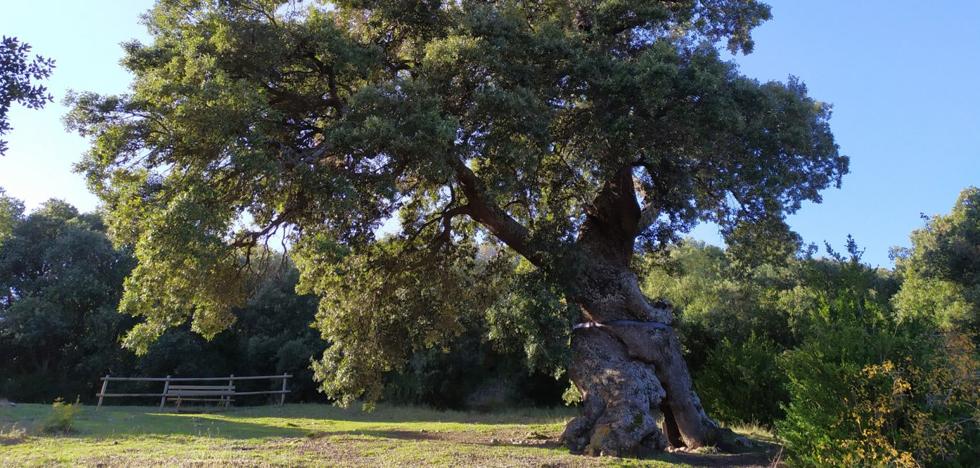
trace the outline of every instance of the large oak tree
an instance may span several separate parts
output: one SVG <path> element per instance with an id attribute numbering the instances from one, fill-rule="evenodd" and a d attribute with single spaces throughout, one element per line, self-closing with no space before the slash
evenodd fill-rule
<path id="1" fill-rule="evenodd" d="M 134 75 L 132 94 L 121 96 L 78 95 L 68 124 L 94 141 L 80 168 L 106 203 L 113 235 L 134 245 L 140 263 L 128 279 L 121 309 L 146 319 L 129 335 L 128 343 L 138 348 L 168 327 L 189 320 L 202 334 L 213 335 L 234 320 L 228 310 L 247 295 L 235 282 L 256 245 L 284 239 L 304 274 L 301 286 L 322 296 L 317 325 L 332 344 L 315 367 L 326 391 L 342 401 L 377 398 L 384 373 L 403 365 L 414 349 L 444 345 L 459 330 L 462 311 L 487 304 L 488 282 L 513 269 L 494 260 L 516 254 L 557 299 L 550 304 L 574 309 L 569 375 L 585 398 L 582 415 L 568 424 L 563 440 L 576 452 L 619 454 L 675 446 L 724 445 L 728 437 L 703 410 L 691 384 L 667 305 L 643 297 L 630 261 L 638 251 L 660 248 L 701 221 L 717 222 L 732 245 L 792 237 L 783 219 L 846 174 L 848 159 L 839 155 L 828 125 L 829 107 L 808 97 L 800 81 L 762 83 L 743 76 L 718 50 L 749 53 L 751 29 L 770 17 L 768 7 L 753 0 L 612 0 L 396 1 L 354 0 L 309 4 L 271 0 L 160 0 L 146 18 L 153 42 L 127 44 L 124 63 Z M 552 313 L 546 321 L 561 330 L 565 314 Z"/>

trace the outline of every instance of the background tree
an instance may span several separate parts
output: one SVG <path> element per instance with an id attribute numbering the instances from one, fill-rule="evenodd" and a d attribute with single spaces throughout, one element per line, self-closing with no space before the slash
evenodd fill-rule
<path id="1" fill-rule="evenodd" d="M 0 356 L 0 396 L 20 401 L 49 402 L 55 398 L 93 400 L 101 375 L 196 376 L 293 374 L 296 378 L 290 382 L 290 401 L 312 401 L 320 399 L 308 364 L 326 345 L 310 325 L 316 311 L 316 299 L 295 294 L 299 273 L 288 260 L 274 254 L 257 260 L 246 281 L 255 292 L 248 302 L 234 311 L 239 321 L 210 342 L 183 326 L 170 329 L 139 358 L 121 347 L 122 336 L 139 321 L 117 312 L 125 278 L 136 262 L 128 247 L 113 247 L 105 232 L 105 225 L 97 214 L 82 214 L 63 201 L 49 201 L 29 215 L 23 216 L 23 202 L 0 195 L 0 220 L 10 220 L 10 234 L 0 241 Z M 148 385 L 146 391 L 160 390 Z M 131 402 L 146 404 L 146 399 Z"/>
<path id="2" fill-rule="evenodd" d="M 634 251 L 660 247 L 702 220 L 717 221 L 731 240 L 759 238 L 758 231 L 786 231 L 784 216 L 841 179 L 848 160 L 839 155 L 828 126 L 829 106 L 810 99 L 800 81 L 760 83 L 740 75 L 733 64 L 722 60 L 715 45 L 723 41 L 732 52 L 751 51 L 750 29 L 769 18 L 769 7 L 752 0 L 415 2 L 343 1 L 301 9 L 291 2 L 268 0 L 234 2 L 161 0 L 147 17 L 152 44 L 127 44 L 125 64 L 135 76 L 132 96 L 76 95 L 69 125 L 94 141 L 80 167 L 107 205 L 112 235 L 133 245 L 139 262 L 127 281 L 121 309 L 143 318 L 126 341 L 141 350 L 168 327 L 190 320 L 193 330 L 211 337 L 234 322 L 233 307 L 244 302 L 248 291 L 236 286 L 245 252 L 285 231 L 302 274 L 301 289 L 322 296 L 317 324 L 331 344 L 316 369 L 327 393 L 342 400 L 380 397 L 385 372 L 403 367 L 414 351 L 443 345 L 464 329 L 460 310 L 484 304 L 484 278 L 470 276 L 481 243 L 512 250 L 532 265 L 559 300 L 576 308 L 575 322 L 603 324 L 572 333 L 569 375 L 585 398 L 583 415 L 569 424 L 563 439 L 576 451 L 617 454 L 674 446 L 724 445 L 724 432 L 703 412 L 682 357 L 668 308 L 643 296 L 631 267 Z M 381 242 L 376 234 L 384 224 L 395 234 Z"/>
<path id="3" fill-rule="evenodd" d="M 897 252 L 896 269 L 904 280 L 901 290 L 895 298 L 895 305 L 902 315 L 908 317 L 927 317 L 948 330 L 958 330 L 976 337 L 980 336 L 980 189 L 972 186 L 962 191 L 949 215 L 937 215 L 928 220 L 925 227 L 911 233 L 912 249 Z"/>
<path id="4" fill-rule="evenodd" d="M 0 246 L 2 246 L 5 240 L 12 234 L 14 226 L 21 221 L 24 214 L 24 207 L 23 202 L 7 195 L 4 189 L 0 187 Z"/>
<path id="5" fill-rule="evenodd" d="M 795 348 L 837 319 L 826 311 L 875 309 L 892 319 L 890 300 L 898 289 L 898 283 L 890 271 L 872 269 L 859 262 L 861 253 L 853 239 L 847 238 L 846 255 L 836 251 L 827 244 L 824 256 L 817 256 L 816 246 L 811 245 L 795 254 L 749 266 L 735 255 L 739 248 L 724 249 L 689 240 L 672 247 L 666 257 L 648 256 L 643 287 L 648 294 L 669 299 L 678 309 L 678 327 L 686 359 L 690 365 L 696 386 L 706 407 L 727 422 L 759 423 L 771 426 L 785 415 L 783 409 L 789 402 L 787 372 L 777 364 L 781 355 Z M 859 304 L 827 304 L 828 297 L 840 301 L 861 299 Z M 775 248 L 773 252 L 790 251 L 799 244 L 794 240 L 789 247 Z"/>
<path id="6" fill-rule="evenodd" d="M 720 248 L 689 239 L 669 249 L 668 256 L 646 256 L 643 290 L 650 296 L 665 298 L 675 306 L 677 313 L 677 325 L 686 360 L 694 377 L 695 386 L 706 408 L 727 423 L 753 423 L 771 425 L 783 415 L 781 408 L 789 399 L 784 389 L 785 374 L 776 364 L 779 354 L 797 344 L 799 335 L 792 330 L 790 317 L 798 314 L 786 309 L 780 297 L 805 283 L 797 280 L 804 261 L 791 256 L 776 263 L 764 263 L 748 270 Z"/>
<path id="7" fill-rule="evenodd" d="M 774 427 L 795 463 L 817 466 L 976 466 L 980 399 L 976 350 L 968 336 L 956 329 L 937 327 L 940 322 L 926 312 L 910 315 L 892 307 L 909 285 L 899 283 L 900 275 L 864 264 L 855 241 L 849 237 L 843 253 L 829 247 L 818 257 L 815 245 L 779 262 L 762 263 L 748 269 L 727 250 L 690 241 L 671 247 L 668 257 L 648 256 L 644 259 L 661 267 L 645 267 L 644 291 L 671 300 L 678 309 L 677 327 L 703 406 L 727 422 L 751 422 Z"/>
<path id="8" fill-rule="evenodd" d="M 134 372 L 139 375 L 153 376 L 170 375 L 179 376 L 264 375 L 291 374 L 289 401 L 323 401 L 323 396 L 318 393 L 309 362 L 327 346 L 317 331 L 310 327 L 316 312 L 316 301 L 314 297 L 295 294 L 299 273 L 292 264 L 278 254 L 255 260 L 255 267 L 246 280 L 250 289 L 255 291 L 248 301 L 234 311 L 237 319 L 233 325 L 210 340 L 204 339 L 185 324 L 168 330 L 136 359 Z M 260 390 L 255 385 L 270 385 L 278 388 L 279 382 L 256 382 L 242 381 L 243 390 Z M 265 403 L 267 396 L 239 399 L 239 403 Z"/>
<path id="9" fill-rule="evenodd" d="M 43 85 L 36 84 L 34 80 L 41 80 L 49 77 L 54 64 L 53 60 L 37 56 L 30 58 L 29 53 L 31 48 L 28 44 L 20 42 L 17 38 L 3 36 L 0 42 L 0 137 L 12 130 L 7 117 L 11 104 L 16 103 L 32 108 L 40 108 L 46 103 L 51 101 L 52 97 Z M 6 152 L 7 146 L 6 141 L 0 140 L 0 156 Z"/>
<path id="10" fill-rule="evenodd" d="M 130 354 L 118 347 L 118 336 L 133 324 L 133 319 L 117 313 L 116 308 L 122 292 L 122 280 L 132 267 L 132 258 L 127 251 L 115 249 L 104 234 L 104 227 L 98 216 L 80 213 L 65 202 L 52 200 L 15 224 L 10 237 L 0 245 L 0 349 L 5 357 L 0 364 L 0 393 L 10 398 L 32 401 L 49 401 L 57 396 L 73 398 L 79 395 L 87 398 L 96 392 L 97 376 L 110 372 L 121 372 L 130 367 Z"/>

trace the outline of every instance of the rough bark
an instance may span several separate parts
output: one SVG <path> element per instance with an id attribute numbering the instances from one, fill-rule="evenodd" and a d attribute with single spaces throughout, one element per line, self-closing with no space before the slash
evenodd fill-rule
<path id="1" fill-rule="evenodd" d="M 663 450 L 669 442 L 658 428 L 660 417 L 658 408 L 667 395 L 652 367 L 630 357 L 620 342 L 611 334 L 597 327 L 578 330 L 573 339 L 574 364 L 570 367 L 570 377 L 584 396 L 582 415 L 569 422 L 562 436 L 563 441 L 573 452 L 591 455 L 607 455 L 616 456 L 641 455 L 647 451 Z"/>
<path id="2" fill-rule="evenodd" d="M 736 450 L 745 440 L 722 428 L 706 414 L 694 389 L 676 333 L 671 326 L 672 312 L 665 303 L 655 303 L 642 294 L 637 277 L 630 269 L 635 239 L 640 227 L 642 212 L 637 199 L 630 168 L 625 168 L 606 183 L 589 209 L 575 246 L 575 274 L 568 285 L 570 298 L 582 308 L 582 320 L 572 335 L 572 359 L 569 376 L 584 398 L 583 413 L 568 424 L 562 438 L 572 451 L 595 455 L 637 455 L 670 447 L 691 449 L 711 444 L 725 450 Z"/>
<path id="3" fill-rule="evenodd" d="M 670 447 L 691 449 L 711 445 L 730 451 L 738 450 L 747 441 L 722 428 L 706 414 L 693 387 L 677 335 L 671 326 L 672 312 L 667 304 L 652 302 L 642 294 L 636 277 L 622 261 L 602 262 L 600 251 L 585 243 L 587 266 L 578 275 L 574 297 L 582 309 L 583 322 L 577 325 L 572 337 L 572 361 L 569 371 L 570 377 L 584 398 L 583 414 L 569 423 L 561 439 L 572 451 L 593 455 L 636 456 Z M 590 243 L 602 238 L 587 238 Z"/>

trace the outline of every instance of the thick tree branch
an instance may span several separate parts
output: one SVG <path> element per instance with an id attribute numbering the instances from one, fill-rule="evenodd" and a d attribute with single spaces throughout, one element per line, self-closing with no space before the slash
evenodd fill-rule
<path id="1" fill-rule="evenodd" d="M 593 202 L 586 210 L 586 220 L 577 241 L 593 254 L 598 254 L 613 261 L 628 265 L 632 252 L 635 239 L 639 232 L 638 225 L 641 218 L 641 212 L 636 196 L 631 165 L 627 165 L 616 172 L 614 176 L 607 180 Z"/>
<path id="2" fill-rule="evenodd" d="M 482 180 L 461 160 L 454 159 L 452 163 L 454 171 L 468 202 L 468 214 L 475 220 L 487 228 L 493 235 L 527 259 L 533 264 L 539 267 L 544 267 L 545 259 L 544 252 L 531 245 L 529 230 L 501 208 L 488 200 Z"/>

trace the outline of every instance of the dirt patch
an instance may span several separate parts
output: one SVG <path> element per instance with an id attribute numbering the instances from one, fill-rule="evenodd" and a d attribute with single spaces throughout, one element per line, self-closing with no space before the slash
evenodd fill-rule
<path id="1" fill-rule="evenodd" d="M 309 438 L 318 439 L 329 436 L 346 435 L 362 436 L 387 439 L 422 441 L 438 441 L 461 444 L 496 446 L 526 446 L 550 448 L 556 448 L 560 446 L 557 435 L 548 435 L 537 432 L 519 431 L 470 432 L 466 431 L 432 431 L 422 430 L 418 431 L 400 430 L 361 430 L 343 433 L 327 433 L 323 432 L 311 434 Z"/>
<path id="2" fill-rule="evenodd" d="M 0 434 L 0 446 L 14 445 L 26 441 L 26 436 L 14 435 Z"/>
<path id="3" fill-rule="evenodd" d="M 6 426 L 0 423 L 0 446 L 17 444 L 26 441 L 28 434 L 26 430 L 16 424 Z"/>
<path id="4" fill-rule="evenodd" d="M 519 466 L 568 467 L 583 467 L 604 466 L 603 460 L 541 450 L 537 451 L 527 448 L 516 450 L 512 447 L 491 444 L 482 436 L 461 442 L 459 433 L 446 433 L 430 434 L 401 431 L 387 431 L 390 438 L 382 439 L 377 436 L 332 435 L 308 440 L 299 449 L 305 457 L 315 453 L 316 458 L 332 466 L 384 466 L 413 467 L 422 465 L 447 466 L 512 467 Z"/>
<path id="5" fill-rule="evenodd" d="M 703 467 L 742 467 L 747 468 L 764 467 L 785 467 L 782 447 L 776 444 L 754 441 L 755 447 L 740 453 L 704 453 L 680 451 L 665 453 L 656 457 L 657 460 L 673 463 L 680 463 Z"/>

